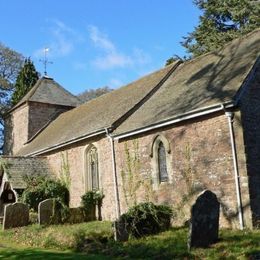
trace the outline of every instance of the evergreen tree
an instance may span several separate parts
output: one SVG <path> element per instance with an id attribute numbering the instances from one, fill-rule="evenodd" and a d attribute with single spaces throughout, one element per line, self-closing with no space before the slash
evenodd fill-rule
<path id="1" fill-rule="evenodd" d="M 255 0 L 194 0 L 194 4 L 203 11 L 202 17 L 201 15 L 199 24 L 192 33 L 189 33 L 187 37 L 184 37 L 184 41 L 182 44 L 192 56 L 197 56 L 210 51 L 213 51 L 221 47 L 228 42 L 257 28 L 260 26 L 260 2 Z"/>
<path id="2" fill-rule="evenodd" d="M 39 78 L 38 74 L 32 61 L 31 61 L 30 58 L 26 59 L 22 68 L 18 75 L 18 76 L 16 80 L 15 87 L 11 100 L 12 104 L 13 105 L 17 104 L 26 94 L 35 84 Z"/>

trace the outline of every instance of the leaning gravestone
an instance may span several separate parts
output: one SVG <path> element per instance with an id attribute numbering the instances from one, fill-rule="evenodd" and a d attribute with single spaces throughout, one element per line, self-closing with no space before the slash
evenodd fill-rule
<path id="1" fill-rule="evenodd" d="M 191 210 L 191 216 L 190 229 L 188 241 L 188 248 L 195 247 L 207 247 L 211 244 L 216 242 L 218 240 L 219 218 L 219 212 L 220 204 L 217 199 L 216 195 L 212 192 L 208 190 L 204 190 L 197 199 Z"/>
<path id="2" fill-rule="evenodd" d="M 123 242 L 128 241 L 129 237 L 129 234 L 126 228 L 126 224 L 121 220 L 119 220 L 121 219 L 117 220 L 113 223 L 114 235 L 114 239 L 115 241 L 119 241 Z"/>
<path id="3" fill-rule="evenodd" d="M 17 227 L 25 226 L 29 224 L 29 209 L 27 205 L 23 203 L 19 203 L 17 202 L 15 203 L 6 205 L 4 211 L 3 229 L 5 230 L 6 229 Z"/>
<path id="4" fill-rule="evenodd" d="M 38 217 L 39 223 L 40 225 L 44 225 L 44 224 L 48 225 L 52 223 L 52 218 L 54 214 L 54 203 L 55 203 L 54 199 L 47 199 L 39 203 L 38 208 Z"/>

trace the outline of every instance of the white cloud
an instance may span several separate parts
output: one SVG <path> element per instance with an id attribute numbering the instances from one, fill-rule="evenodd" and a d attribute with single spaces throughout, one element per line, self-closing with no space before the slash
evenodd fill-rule
<path id="1" fill-rule="evenodd" d="M 133 52 L 133 56 L 136 63 L 141 65 L 143 64 L 147 64 L 151 62 L 151 58 L 149 54 L 145 53 L 142 49 L 136 48 L 135 48 Z"/>
<path id="2" fill-rule="evenodd" d="M 109 40 L 107 36 L 101 32 L 100 31 L 96 26 L 90 25 L 89 28 L 89 34 L 90 38 L 95 45 L 95 46 L 100 48 L 108 52 L 112 52 L 116 51 L 116 49 L 113 43 Z"/>
<path id="3" fill-rule="evenodd" d="M 66 56 L 70 54 L 74 49 L 74 47 L 75 43 L 83 40 L 81 36 L 74 30 L 59 20 L 48 20 L 51 24 L 50 28 L 48 30 L 50 37 L 49 41 L 45 44 L 47 45 L 36 50 L 32 55 L 36 58 L 40 58 L 44 57 L 44 48 L 47 47 L 50 49 L 49 54 L 48 52 L 49 57 Z"/>
<path id="4" fill-rule="evenodd" d="M 102 54 L 98 55 L 92 62 L 95 67 L 99 69 L 105 70 L 117 68 L 122 68 L 141 65 L 149 63 L 151 60 L 150 56 L 141 49 L 135 48 L 130 55 L 120 52 L 114 43 L 110 40 L 108 36 L 100 31 L 98 27 L 92 25 L 88 27 L 89 31 L 89 36 L 95 47 L 101 50 Z"/>
<path id="5" fill-rule="evenodd" d="M 128 66 L 133 64 L 132 58 L 128 56 L 124 56 L 126 55 L 115 52 L 111 52 L 113 53 L 109 53 L 103 56 L 97 57 L 93 62 L 93 63 L 97 68 L 106 70 L 107 69 L 116 68 L 114 67 L 120 68 Z"/>
<path id="6" fill-rule="evenodd" d="M 112 88 L 117 88 L 122 86 L 123 84 L 123 82 L 119 79 L 115 78 L 113 78 L 111 79 L 110 80 L 108 83 L 108 86 Z"/>

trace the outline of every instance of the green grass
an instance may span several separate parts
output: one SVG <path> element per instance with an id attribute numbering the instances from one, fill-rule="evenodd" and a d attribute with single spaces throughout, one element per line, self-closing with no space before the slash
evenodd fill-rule
<path id="1" fill-rule="evenodd" d="M 51 259 L 119 259 L 260 259 L 260 231 L 246 231 L 220 230 L 219 242 L 206 249 L 194 249 L 189 253 L 187 249 L 187 234 L 188 230 L 185 228 L 172 228 L 168 231 L 155 235 L 136 240 L 132 240 L 123 243 L 119 242 L 114 242 L 112 236 L 111 222 L 96 222 L 98 221 L 72 225 L 61 225 L 44 227 L 36 225 L 4 231 L 0 231 L 0 259 L 42 259 L 46 258 Z"/>

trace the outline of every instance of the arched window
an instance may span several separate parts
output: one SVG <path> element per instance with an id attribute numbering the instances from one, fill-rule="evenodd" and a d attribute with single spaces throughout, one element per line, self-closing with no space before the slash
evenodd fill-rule
<path id="1" fill-rule="evenodd" d="M 94 145 L 90 145 L 86 151 L 86 178 L 85 180 L 86 190 L 99 190 L 99 175 L 98 158 L 98 154 L 97 149 Z"/>
<path id="2" fill-rule="evenodd" d="M 167 162 L 166 159 L 166 153 L 164 145 L 162 141 L 160 141 L 158 145 L 158 172 L 159 182 L 167 182 L 168 180 Z"/>
<path id="3" fill-rule="evenodd" d="M 167 139 L 162 135 L 157 135 L 154 139 L 154 140 L 151 147 L 151 152 L 150 156 L 152 157 L 152 164 L 153 172 L 152 170 L 153 180 L 153 185 L 154 189 L 157 189 L 161 183 L 171 182 L 171 174 L 172 168 L 171 170 L 170 149 L 170 145 Z"/>

